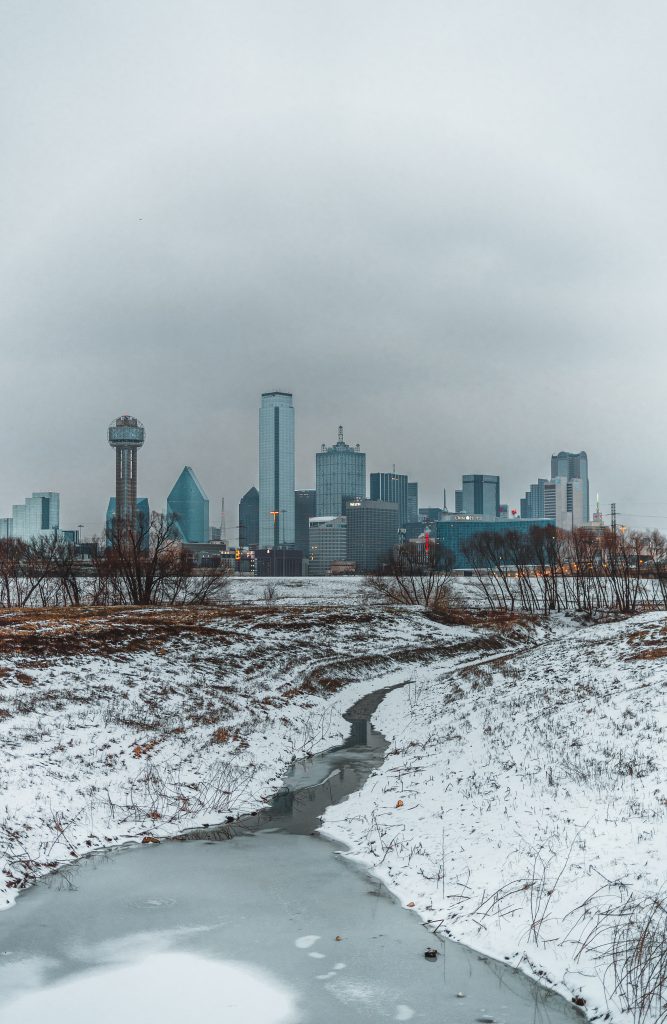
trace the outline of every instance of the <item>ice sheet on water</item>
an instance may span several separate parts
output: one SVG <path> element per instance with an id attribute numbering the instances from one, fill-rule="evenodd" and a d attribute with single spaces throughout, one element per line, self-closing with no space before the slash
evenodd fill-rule
<path id="1" fill-rule="evenodd" d="M 188 1019 L 224 1019 L 226 1024 L 246 1024 L 250 1021 L 261 1021 L 265 1024 L 290 1024 L 299 1020 L 295 997 L 266 971 L 237 962 L 211 960 L 185 953 L 156 953 L 139 962 L 78 975 L 72 979 L 19 997 L 7 1007 L 7 1018 L 27 1024 L 87 1024 L 94 1020 L 99 1024 L 116 1024 L 123 1020 L 159 1020 L 165 1024 L 179 1024 Z"/>

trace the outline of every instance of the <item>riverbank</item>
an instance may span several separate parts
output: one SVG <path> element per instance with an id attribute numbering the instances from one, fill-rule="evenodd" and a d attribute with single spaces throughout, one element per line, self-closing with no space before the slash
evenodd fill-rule
<path id="1" fill-rule="evenodd" d="M 666 1007 L 667 915 L 665 908 L 667 829 L 667 630 L 665 614 L 653 613 L 616 623 L 573 630 L 543 646 L 505 656 L 482 666 L 417 668 L 411 685 L 389 694 L 374 717 L 374 724 L 391 742 L 385 761 L 363 790 L 326 814 L 323 833 L 348 845 L 350 857 L 370 870 L 432 927 L 531 974 L 584 1006 L 591 1019 L 609 1015 L 615 1020 L 656 1022 Z"/>
<path id="2" fill-rule="evenodd" d="M 415 609 L 385 609 L 368 604 L 356 590 L 346 603 L 232 605 L 213 609 L 80 609 L 7 611 L 0 614 L 0 737 L 4 767 L 0 780 L 0 906 L 7 907 L 39 875 L 97 848 L 161 838 L 258 808 L 276 791 L 290 761 L 339 743 L 349 730 L 341 714 L 360 696 L 380 686 L 409 680 L 418 666 L 472 661 L 484 653 L 535 642 L 536 628 L 494 630 L 432 623 Z"/>
<path id="3" fill-rule="evenodd" d="M 5 755 L 0 792 L 0 846 L 3 908 L 39 875 L 96 849 L 163 838 L 255 810 L 276 793 L 292 760 L 332 747 L 349 733 L 344 713 L 355 701 L 383 686 L 408 684 L 387 695 L 373 721 L 390 742 L 386 760 L 361 791 L 326 815 L 323 832 L 348 845 L 350 857 L 369 868 L 432 928 L 519 968 L 584 1006 L 589 1016 L 638 1021 L 637 1000 L 652 1000 L 643 1022 L 658 1020 L 662 995 L 646 993 L 651 977 L 662 979 L 667 798 L 666 754 L 667 636 L 664 614 L 653 613 L 614 623 L 583 626 L 568 618 L 487 626 L 439 625 L 415 609 L 388 609 L 369 603 L 357 588 L 344 603 L 339 586 L 334 601 L 314 601 L 295 588 L 288 598 L 212 609 L 88 609 L 0 613 L 0 737 Z"/>

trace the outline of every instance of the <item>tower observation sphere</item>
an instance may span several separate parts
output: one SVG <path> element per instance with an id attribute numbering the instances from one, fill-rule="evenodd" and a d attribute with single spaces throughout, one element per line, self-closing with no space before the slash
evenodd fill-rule
<path id="1" fill-rule="evenodd" d="M 137 418 L 124 414 L 111 423 L 108 429 L 108 442 L 116 452 L 116 520 L 121 529 L 134 528 L 136 519 L 137 483 L 137 451 L 144 444 L 145 432 L 143 424 Z"/>

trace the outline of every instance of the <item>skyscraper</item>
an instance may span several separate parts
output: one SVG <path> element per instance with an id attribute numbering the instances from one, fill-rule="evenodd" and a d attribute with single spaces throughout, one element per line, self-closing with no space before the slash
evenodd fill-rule
<path id="1" fill-rule="evenodd" d="M 23 541 L 29 541 L 40 537 L 56 534 L 59 528 L 59 502 L 60 496 L 58 492 L 35 492 L 21 505 L 12 505 L 12 516 L 5 528 L 7 535 Z"/>
<path id="2" fill-rule="evenodd" d="M 499 476 L 491 475 L 472 474 L 462 476 L 462 511 L 469 514 L 480 515 L 493 518 L 497 517 L 500 505 L 500 491 Z"/>
<path id="3" fill-rule="evenodd" d="M 392 473 L 370 473 L 370 497 L 372 501 L 390 502 L 398 504 L 399 520 L 399 527 L 403 526 L 408 520 L 408 475 Z"/>
<path id="4" fill-rule="evenodd" d="M 134 417 L 124 414 L 112 422 L 108 429 L 108 443 L 116 450 L 115 529 L 121 530 L 129 528 L 135 523 L 136 517 L 137 489 L 137 451 L 144 444 L 145 432 L 143 425 Z"/>
<path id="5" fill-rule="evenodd" d="M 268 548 L 295 545 L 295 531 L 294 477 L 295 473 L 294 424 L 294 411 L 291 393 L 281 392 L 262 393 L 259 420 L 259 547 Z"/>
<path id="6" fill-rule="evenodd" d="M 419 518 L 418 482 L 408 482 L 407 511 L 407 522 L 414 523 L 418 522 Z"/>
<path id="7" fill-rule="evenodd" d="M 310 542 L 309 535 L 309 524 L 310 518 L 315 516 L 316 500 L 316 491 L 312 490 L 295 490 L 295 547 L 303 552 L 303 558 L 308 558 Z"/>
<path id="8" fill-rule="evenodd" d="M 329 516 L 325 517 L 311 517 L 309 532 L 309 575 L 318 576 L 326 575 L 332 563 L 337 562 L 345 562 L 347 558 L 347 521 L 345 516 Z"/>
<path id="9" fill-rule="evenodd" d="M 554 477 L 551 481 L 546 483 L 544 487 L 544 505 L 545 517 L 553 519 L 558 529 L 567 530 L 577 529 L 584 524 L 584 497 L 583 482 L 579 477 L 568 480 L 564 477 Z"/>
<path id="10" fill-rule="evenodd" d="M 545 487 L 549 482 L 543 478 L 539 478 L 537 482 L 531 485 L 524 498 L 520 499 L 520 513 L 521 519 L 530 519 L 543 518 L 545 515 Z"/>
<path id="11" fill-rule="evenodd" d="M 239 547 L 257 548 L 259 544 L 259 491 L 253 486 L 244 494 L 239 503 Z"/>
<path id="12" fill-rule="evenodd" d="M 181 540 L 188 543 L 206 543 L 209 539 L 209 501 L 191 466 L 185 466 L 167 499 L 167 514 L 173 521 L 175 530 Z"/>
<path id="13" fill-rule="evenodd" d="M 399 503 L 372 500 L 350 501 L 346 507 L 347 539 L 347 558 L 355 564 L 357 573 L 373 571 L 387 561 L 393 547 L 398 541 L 399 517 Z"/>
<path id="14" fill-rule="evenodd" d="M 551 479 L 562 478 L 568 481 L 581 480 L 581 485 L 583 508 L 583 522 L 589 522 L 589 487 L 587 454 L 583 451 L 576 453 L 563 451 L 551 456 Z"/>
<path id="15" fill-rule="evenodd" d="M 345 499 L 362 498 L 366 496 L 366 457 L 358 445 L 353 447 L 345 443 L 343 437 L 343 427 L 339 426 L 337 444 L 330 446 L 322 445 L 321 451 L 316 454 L 316 511 L 313 515 L 322 516 L 338 516 L 343 513 Z"/>

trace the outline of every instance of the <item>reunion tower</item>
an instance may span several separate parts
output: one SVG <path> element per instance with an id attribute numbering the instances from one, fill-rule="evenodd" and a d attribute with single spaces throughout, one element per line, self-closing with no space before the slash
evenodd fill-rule
<path id="1" fill-rule="evenodd" d="M 137 486 L 137 451 L 144 444 L 145 432 L 143 424 L 137 418 L 124 414 L 111 423 L 108 429 L 108 442 L 116 452 L 116 486 L 115 495 L 116 501 L 115 512 L 116 522 L 122 533 L 135 526 L 136 520 Z"/>

